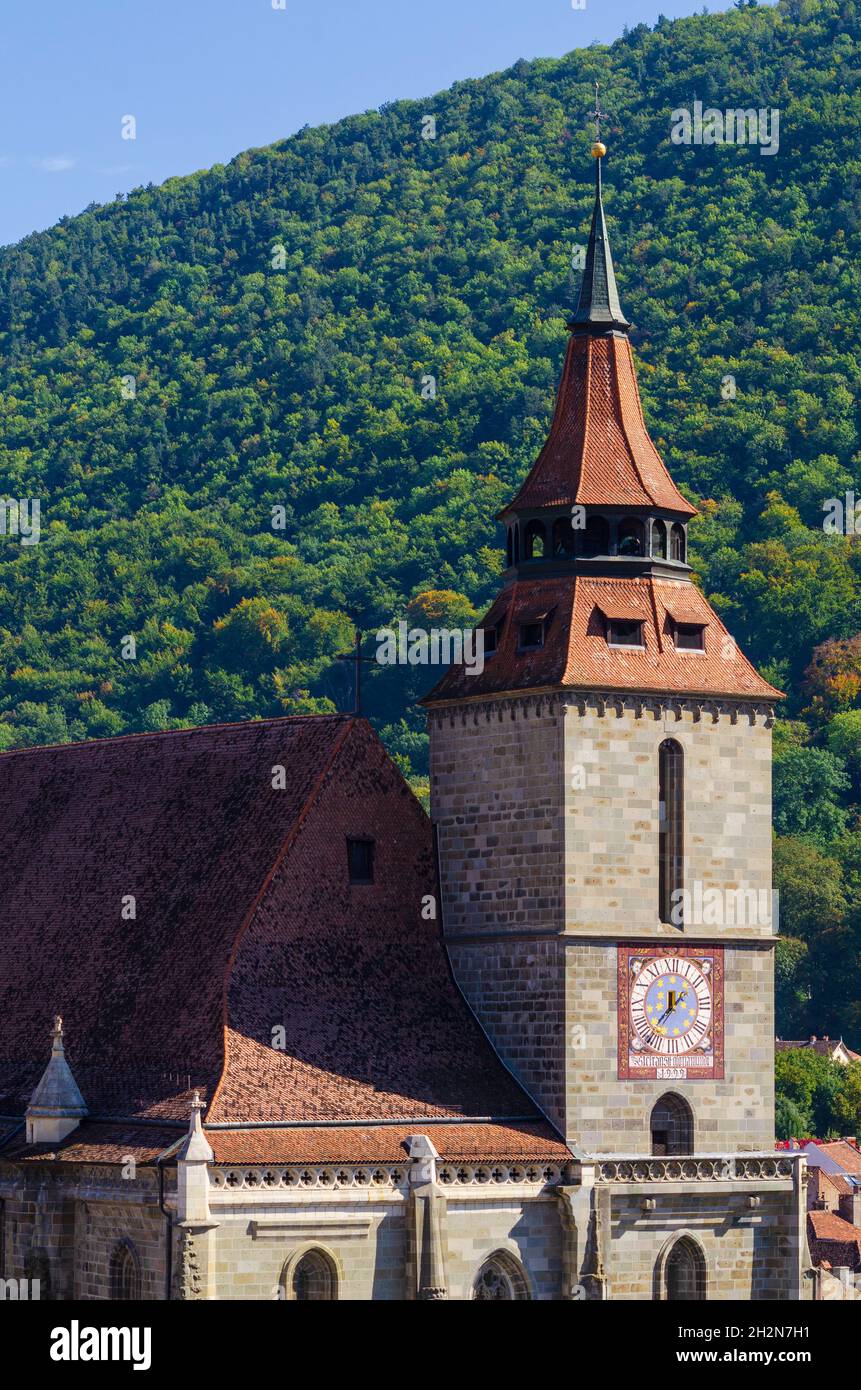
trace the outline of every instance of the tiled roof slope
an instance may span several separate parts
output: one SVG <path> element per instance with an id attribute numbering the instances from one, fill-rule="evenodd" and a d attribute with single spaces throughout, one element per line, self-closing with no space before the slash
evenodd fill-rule
<path id="1" fill-rule="evenodd" d="M 843 1172 L 861 1178 L 861 1150 L 853 1144 L 845 1140 L 835 1140 L 818 1144 L 819 1151 L 839 1165 Z"/>
<path id="2" fill-rule="evenodd" d="M 578 504 L 604 506 L 657 507 L 686 516 L 695 515 L 695 510 L 678 491 L 646 429 L 637 385 L 630 341 L 626 335 L 596 336 L 590 333 L 575 333 L 569 341 L 549 436 L 522 487 L 501 515 L 517 510 Z"/>
<path id="3" fill-rule="evenodd" d="M 392 1163 L 405 1161 L 406 1142 L 416 1131 L 416 1126 L 378 1125 L 374 1126 L 281 1128 L 248 1130 L 207 1130 L 207 1138 L 214 1151 L 214 1160 L 217 1164 L 287 1162 L 308 1163 L 349 1162 Z M 442 1159 L 455 1162 L 474 1162 L 503 1157 L 510 1161 L 570 1161 L 571 1155 L 562 1141 L 548 1135 L 548 1127 L 542 1123 L 498 1124 L 441 1124 L 423 1120 L 419 1131 L 429 1136 Z"/>
<path id="4" fill-rule="evenodd" d="M 807 1213 L 808 1225 L 808 1241 L 813 1262 L 817 1265 L 826 1260 L 832 1266 L 847 1266 L 853 1270 L 861 1270 L 861 1228 L 852 1225 L 849 1221 L 832 1211 L 811 1211 Z"/>
<path id="5" fill-rule="evenodd" d="M 551 1157 L 559 1141 L 493 1052 L 453 982 L 437 922 L 421 917 L 422 900 L 438 894 L 430 823 L 366 721 L 320 716 L 134 737 L 9 754 L 0 759 L 0 834 L 7 929 L 0 937 L 0 1114 L 20 1115 L 45 1066 L 53 1013 L 65 1015 L 68 1059 L 93 1118 L 60 1145 L 59 1157 L 82 1162 L 136 1140 L 118 1123 L 100 1128 L 99 1117 L 186 1118 L 190 1090 L 198 1086 L 209 1101 L 207 1121 L 404 1121 L 438 1117 L 482 1117 L 535 1124 L 531 1139 Z M 374 885 L 348 883 L 346 836 L 375 839 Z M 16 1135 L 1 1156 L 50 1157 L 51 1146 L 27 1149 Z M 171 1137 L 154 1131 L 137 1139 L 149 1153 Z M 137 897 L 136 920 L 120 919 L 124 894 Z M 274 766 L 286 768 L 286 790 L 272 788 Z"/>
<path id="6" fill-rule="evenodd" d="M 187 1116 L 191 1090 L 211 1093 L 221 1071 L 223 1044 L 222 1001 L 228 960 L 239 929 L 328 758 L 347 731 L 349 720 L 330 718 L 280 720 L 135 736 L 0 755 L 0 982 L 0 1113 L 21 1113 L 48 1062 L 51 1018 L 59 1012 L 66 1019 L 68 1060 L 91 1113 Z M 288 768 L 287 789 L 273 790 L 271 770 L 276 763 Z M 135 897 L 135 920 L 122 920 L 123 898 Z"/>
<path id="7" fill-rule="evenodd" d="M 207 1120 L 388 1119 L 441 1116 L 525 1117 L 533 1109 L 496 1058 L 454 984 L 440 940 L 439 922 L 421 918 L 422 899 L 437 892 L 430 822 L 368 725 L 363 723 L 353 731 L 299 829 L 289 853 L 261 901 L 238 950 L 229 980 L 227 1064 Z M 350 885 L 346 875 L 345 837 L 369 837 L 375 840 L 374 885 Z M 281 1026 L 286 1031 L 282 1049 L 272 1047 L 272 1029 Z"/>
<path id="8" fill-rule="evenodd" d="M 774 701 L 782 694 L 761 678 L 739 649 L 705 598 L 692 582 L 646 576 L 629 579 L 608 579 L 579 576 L 518 580 L 504 589 L 480 624 L 485 630 L 499 623 L 497 652 L 486 660 L 482 674 L 470 674 L 463 666 L 453 666 L 445 673 L 422 704 L 542 687 L 633 691 Z M 604 615 L 635 617 L 643 621 L 644 650 L 609 647 L 605 637 Z M 705 624 L 705 652 L 677 651 L 671 636 L 672 617 L 681 622 Z M 545 615 L 545 645 L 534 651 L 519 651 L 519 627 Z"/>
<path id="9" fill-rule="evenodd" d="M 151 1125 L 93 1122 L 85 1120 L 63 1140 L 56 1143 L 27 1144 L 22 1130 L 20 1138 L 0 1150 L 0 1162 L 13 1162 L 24 1160 L 31 1162 L 103 1163 L 116 1165 L 132 1157 L 138 1165 L 151 1164 L 180 1146 L 185 1136 L 183 1128 L 162 1126 L 156 1122 Z"/>

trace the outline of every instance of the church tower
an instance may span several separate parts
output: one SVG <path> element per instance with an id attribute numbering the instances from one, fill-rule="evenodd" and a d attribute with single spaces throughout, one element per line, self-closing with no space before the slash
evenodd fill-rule
<path id="1" fill-rule="evenodd" d="M 457 981 L 500 1055 L 577 1152 L 586 1155 L 738 1154 L 773 1150 L 773 922 L 771 908 L 771 728 L 778 692 L 757 674 L 691 578 L 686 529 L 695 511 L 672 480 L 644 424 L 627 321 L 620 302 L 602 200 L 602 144 L 596 140 L 594 209 L 583 278 L 548 438 L 524 483 L 502 513 L 508 553 L 503 588 L 483 620 L 486 660 L 482 673 L 452 666 L 426 698 L 431 746 L 431 808 L 438 835 L 444 932 Z"/>

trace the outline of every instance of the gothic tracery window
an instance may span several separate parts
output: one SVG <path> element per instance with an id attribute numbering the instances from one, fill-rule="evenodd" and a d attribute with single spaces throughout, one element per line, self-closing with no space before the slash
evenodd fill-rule
<path id="1" fill-rule="evenodd" d="M 288 1291 L 290 1299 L 294 1301 L 330 1301 L 335 1299 L 335 1274 L 331 1262 L 323 1252 L 316 1250 L 311 1250 L 303 1254 L 293 1267 L 290 1277 Z"/>
<path id="2" fill-rule="evenodd" d="M 116 1246 L 111 1257 L 110 1276 L 111 1296 L 114 1300 L 137 1301 L 141 1299 L 141 1281 L 139 1260 L 136 1251 L 131 1243 L 125 1240 Z"/>
<path id="3" fill-rule="evenodd" d="M 478 1301 L 503 1301 L 524 1300 L 529 1297 L 525 1279 L 515 1260 L 501 1251 L 486 1260 L 479 1270 L 473 1284 L 472 1299 Z"/>
<path id="4" fill-rule="evenodd" d="M 664 1271 L 665 1289 L 665 1298 L 669 1301 L 704 1301 L 706 1297 L 706 1273 L 704 1257 L 698 1245 L 689 1237 L 683 1235 L 673 1246 L 666 1258 Z"/>

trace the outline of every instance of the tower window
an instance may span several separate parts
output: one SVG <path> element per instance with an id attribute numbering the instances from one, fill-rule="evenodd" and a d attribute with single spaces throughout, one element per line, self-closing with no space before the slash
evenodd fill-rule
<path id="1" fill-rule="evenodd" d="M 670 540 L 671 552 L 670 558 L 673 560 L 684 562 L 686 557 L 686 541 L 684 527 L 678 523 L 674 523 L 671 529 Z"/>
<path id="2" fill-rule="evenodd" d="M 680 650 L 697 651 L 704 651 L 704 625 L 685 623 L 677 623 L 674 629 L 674 639 L 676 648 Z"/>
<path id="3" fill-rule="evenodd" d="M 632 518 L 627 518 L 620 524 L 618 532 L 617 553 L 621 556 L 642 556 L 645 550 L 643 525 L 639 520 Z"/>
<path id="4" fill-rule="evenodd" d="M 493 625 L 483 629 L 483 637 L 484 653 L 485 657 L 490 657 L 496 653 L 498 644 L 498 625 Z"/>
<path id="5" fill-rule="evenodd" d="M 554 521 L 553 532 L 553 553 L 554 557 L 566 558 L 575 555 L 575 542 L 573 528 L 570 518 L 564 517 Z"/>
<path id="6" fill-rule="evenodd" d="M 370 884 L 374 882 L 374 841 L 369 839 L 359 839 L 347 838 L 347 847 L 349 879 L 351 884 Z"/>
<path id="7" fill-rule="evenodd" d="M 520 624 L 519 635 L 519 647 L 520 651 L 539 649 L 544 646 L 544 623 L 540 621 Z"/>
<path id="8" fill-rule="evenodd" d="M 607 624 L 607 644 L 614 647 L 630 647 L 642 649 L 644 645 L 643 634 L 643 622 L 638 620 L 632 620 L 610 619 Z"/>
<path id="9" fill-rule="evenodd" d="M 651 1152 L 652 1156 L 668 1156 L 689 1155 L 693 1153 L 693 1114 L 689 1105 L 682 1097 L 673 1093 L 667 1093 L 658 1100 L 651 1111 L 650 1124 Z"/>
<path id="10" fill-rule="evenodd" d="M 545 551 L 545 526 L 540 520 L 533 520 L 528 523 L 525 533 L 524 542 L 524 559 L 527 560 L 543 558 Z"/>
<path id="11" fill-rule="evenodd" d="M 667 559 L 667 529 L 665 523 L 659 519 L 652 522 L 652 555 L 654 558 Z"/>
<path id="12" fill-rule="evenodd" d="M 607 521 L 604 517 L 593 515 L 588 517 L 583 533 L 582 552 L 585 557 L 594 557 L 609 554 L 609 526 Z"/>
<path id="13" fill-rule="evenodd" d="M 681 927 L 681 905 L 676 895 L 683 886 L 683 750 L 675 740 L 666 739 L 659 746 L 659 833 L 658 837 L 659 897 L 659 921 Z"/>

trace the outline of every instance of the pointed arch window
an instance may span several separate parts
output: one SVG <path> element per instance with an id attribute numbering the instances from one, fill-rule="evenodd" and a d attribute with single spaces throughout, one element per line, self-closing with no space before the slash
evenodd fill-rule
<path id="1" fill-rule="evenodd" d="M 123 1240 L 115 1247 L 111 1257 L 110 1268 L 110 1276 L 111 1298 L 115 1300 L 132 1301 L 139 1301 L 141 1297 L 141 1273 L 139 1257 L 135 1248 L 129 1240 Z"/>
<path id="2" fill-rule="evenodd" d="M 527 1300 L 529 1296 L 526 1280 L 519 1263 L 505 1252 L 499 1251 L 486 1260 L 479 1270 L 473 1283 L 472 1299 L 476 1301 L 504 1301 Z"/>
<path id="3" fill-rule="evenodd" d="M 334 1301 L 336 1297 L 336 1276 L 334 1266 L 328 1256 L 321 1250 L 313 1249 L 307 1251 L 294 1263 L 287 1282 L 287 1293 L 290 1301 Z"/>
<path id="4" fill-rule="evenodd" d="M 683 925 L 680 895 L 683 885 L 684 833 L 684 755 L 680 744 L 672 739 L 666 739 L 659 745 L 659 819 L 658 850 L 659 888 L 659 920 L 663 923 L 679 926 Z"/>
<path id="5" fill-rule="evenodd" d="M 706 1268 L 704 1255 L 699 1245 L 690 1236 L 684 1235 L 675 1242 L 666 1257 L 664 1265 L 664 1296 L 667 1301 L 706 1301 Z"/>
<path id="6" fill-rule="evenodd" d="M 650 1132 L 651 1154 L 656 1157 L 667 1156 L 690 1155 L 694 1150 L 693 1127 L 693 1113 L 690 1106 L 684 1098 L 674 1093 L 666 1093 L 655 1103 L 650 1116 Z"/>

